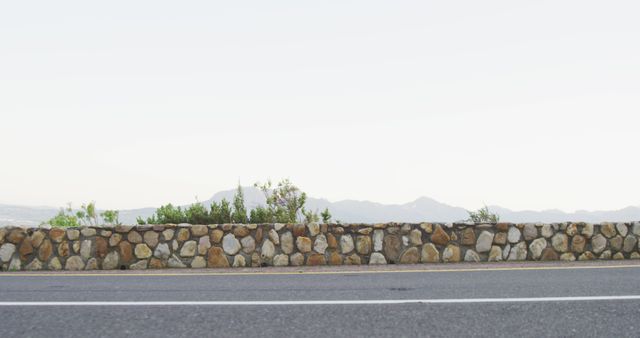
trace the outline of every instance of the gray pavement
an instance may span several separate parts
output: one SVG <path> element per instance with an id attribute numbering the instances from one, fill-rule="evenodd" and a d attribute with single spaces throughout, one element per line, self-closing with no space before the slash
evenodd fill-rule
<path id="1" fill-rule="evenodd" d="M 315 337 L 338 336 L 505 336 L 601 336 L 640 337 L 640 300 L 636 299 L 495 303 L 312 305 L 217 305 L 95 306 L 0 306 L 0 336 L 4 337 L 25 336 L 39 337 L 132 336 L 148 337 L 169 336 L 304 336 Z M 24 273 L 0 273 L 0 304 L 4 302 L 171 301 L 264 301 L 450 299 L 618 296 L 640 295 L 640 266 L 637 262 L 611 263 L 582 264 L 518 264 L 423 266 L 395 266 L 396 273 L 386 267 L 377 272 L 373 268 L 303 269 L 304 273 L 289 269 L 262 269 L 257 273 L 236 274 L 231 271 L 201 270 L 197 273 L 173 271 L 106 273 L 79 274 L 57 273 L 32 274 Z"/>

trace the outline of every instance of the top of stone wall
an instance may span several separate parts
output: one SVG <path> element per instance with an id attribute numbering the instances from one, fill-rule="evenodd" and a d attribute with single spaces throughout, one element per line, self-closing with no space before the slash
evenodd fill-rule
<path id="1" fill-rule="evenodd" d="M 582 222 L 554 222 L 550 223 L 538 222 L 516 223 L 507 222 L 493 223 L 453 222 L 423 222 L 419 223 L 403 222 L 371 223 L 340 223 L 316 224 L 319 226 L 331 228 L 338 227 L 349 229 L 359 229 L 364 228 L 381 229 L 385 229 L 389 227 L 420 227 L 424 229 L 435 225 L 439 225 L 445 228 L 456 229 L 463 229 L 469 227 L 473 227 L 481 229 L 494 229 L 505 231 L 508 227 L 513 226 L 522 229 L 528 224 L 533 224 L 540 227 L 547 225 L 555 225 L 560 226 L 574 224 L 579 225 L 592 224 L 596 225 L 613 224 L 625 224 L 630 226 L 636 224 L 640 224 L 640 220 L 633 222 L 602 222 L 598 223 Z M 164 229 L 174 227 L 178 228 L 182 227 L 205 226 L 211 229 L 215 229 L 230 230 L 236 227 L 245 227 L 249 229 L 254 229 L 267 226 L 279 230 L 285 227 L 292 228 L 298 225 L 306 225 L 298 223 L 287 223 L 235 224 L 218 224 L 200 225 L 185 223 L 180 224 L 132 225 L 81 226 L 79 227 L 66 227 L 63 229 L 95 229 L 108 230 L 123 233 L 133 230 L 140 231 L 152 230 L 161 231 Z M 0 227 L 0 230 L 5 229 L 7 230 L 17 228 L 39 230 L 56 228 L 47 224 L 35 227 L 15 226 Z"/>

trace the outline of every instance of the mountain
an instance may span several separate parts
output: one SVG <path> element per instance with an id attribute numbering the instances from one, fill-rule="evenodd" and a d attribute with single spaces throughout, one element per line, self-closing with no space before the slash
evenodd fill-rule
<path id="1" fill-rule="evenodd" d="M 388 205 L 368 201 L 348 200 L 333 202 L 324 199 L 308 197 L 307 202 L 307 209 L 322 211 L 328 207 L 335 221 L 359 223 L 373 223 L 394 221 L 399 222 L 452 222 L 466 219 L 469 215 L 464 208 L 451 206 L 426 197 L 422 197 L 405 204 L 392 204 Z M 570 221 L 599 222 L 608 221 L 617 222 L 640 221 L 640 207 L 632 206 L 618 210 L 608 211 L 586 211 L 582 210 L 571 213 L 555 210 L 532 211 L 532 210 L 515 211 L 498 206 L 490 206 L 491 211 L 498 213 L 502 221 L 511 222 L 561 222 Z M 13 225 L 35 226 L 52 217 L 58 212 L 59 208 L 18 206 L 0 204 L 0 226 Z M 135 224 L 138 216 L 145 218 L 150 216 L 155 212 L 155 208 L 120 210 L 120 221 L 126 224 Z M 243 188 L 245 199 L 245 204 L 248 209 L 265 204 L 265 198 L 262 192 L 254 187 Z M 232 201 L 235 194 L 235 189 L 218 192 L 202 203 L 208 207 L 213 201 L 220 202 L 223 198 Z"/>

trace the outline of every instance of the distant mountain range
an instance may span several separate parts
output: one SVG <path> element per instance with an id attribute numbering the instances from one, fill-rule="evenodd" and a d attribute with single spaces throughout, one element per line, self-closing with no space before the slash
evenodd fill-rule
<path id="1" fill-rule="evenodd" d="M 344 222 L 371 223 L 394 221 L 399 222 L 452 222 L 467 219 L 468 215 L 466 209 L 448 205 L 426 197 L 421 197 L 414 201 L 404 204 L 391 204 L 387 205 L 368 201 L 346 200 L 335 202 L 331 202 L 325 199 L 307 198 L 307 209 L 320 211 L 328 207 L 334 219 Z M 492 212 L 499 213 L 501 221 L 512 222 L 553 222 L 576 221 L 593 222 L 614 221 L 640 221 L 640 207 L 632 206 L 618 210 L 610 211 L 579 211 L 568 213 L 558 210 L 528 211 L 515 211 L 497 206 L 489 206 Z M 12 225 L 35 226 L 53 217 L 60 209 L 48 207 L 35 207 L 8 205 L 0 204 L 0 226 Z M 145 218 L 155 213 L 155 208 L 120 210 L 120 221 L 126 224 L 135 224 L 138 216 Z M 261 191 L 253 187 L 244 187 L 245 203 L 248 209 L 265 204 L 265 199 Z M 208 206 L 213 201 L 219 202 L 223 199 L 232 200 L 236 189 L 218 192 L 202 204 Z"/>

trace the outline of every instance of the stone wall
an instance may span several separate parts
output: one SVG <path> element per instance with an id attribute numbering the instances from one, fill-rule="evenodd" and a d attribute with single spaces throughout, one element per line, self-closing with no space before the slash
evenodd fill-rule
<path id="1" fill-rule="evenodd" d="M 369 225 L 359 224 L 308 224 L 190 225 L 186 224 L 172 225 L 61 228 L 0 228 L 0 263 L 2 271 L 29 270 L 154 269 L 171 268 L 205 268 L 277 266 L 442 263 L 491 261 L 548 260 L 640 259 L 638 240 L 640 236 L 640 222 L 595 224 L 579 223 L 536 224 L 508 224 L 425 223 L 417 224 L 394 223 Z"/>

